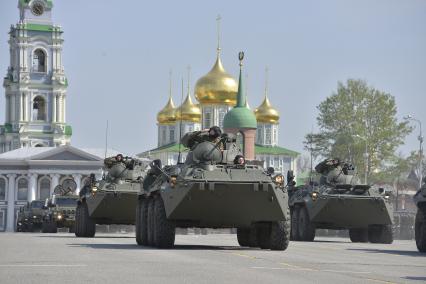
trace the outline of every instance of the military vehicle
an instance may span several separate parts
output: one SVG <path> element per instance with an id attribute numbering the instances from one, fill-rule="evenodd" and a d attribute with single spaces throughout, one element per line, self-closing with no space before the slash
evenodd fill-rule
<path id="1" fill-rule="evenodd" d="M 135 211 L 137 200 L 137 194 L 141 189 L 143 180 L 146 174 L 148 163 L 139 159 L 128 157 L 119 154 L 116 156 L 104 159 L 104 169 L 106 173 L 101 180 L 96 181 L 94 175 L 92 175 L 89 183 L 81 190 L 77 208 L 76 219 L 76 228 L 75 235 L 78 237 L 94 237 L 96 230 L 96 224 L 110 224 L 135 225 Z"/>
<path id="2" fill-rule="evenodd" d="M 183 146 L 191 146 L 186 159 L 185 163 L 161 167 L 161 161 L 157 160 L 153 161 L 142 189 L 138 197 L 138 204 L 136 212 L 136 240 L 139 245 L 150 246 L 161 248 L 170 248 L 174 246 L 176 228 L 237 228 L 237 238 L 240 245 L 275 250 L 285 250 L 289 244 L 290 220 L 287 189 L 284 184 L 284 179 L 282 175 L 273 175 L 273 169 L 264 170 L 261 163 L 252 163 L 246 162 L 239 148 L 240 143 L 234 135 L 224 133 L 217 142 L 199 140 L 193 143 L 187 143 L 182 139 Z"/>
<path id="3" fill-rule="evenodd" d="M 415 237 L 417 249 L 421 252 L 426 252 L 426 177 L 423 181 L 423 185 L 417 192 L 414 196 L 414 201 L 417 207 L 417 211 L 415 219 Z"/>
<path id="4" fill-rule="evenodd" d="M 42 224 L 43 210 L 44 201 L 40 200 L 36 200 L 29 202 L 20 208 L 18 213 L 16 230 L 19 232 L 32 232 L 40 229 Z"/>
<path id="5" fill-rule="evenodd" d="M 314 241 L 316 229 L 348 229 L 351 242 L 393 243 L 392 223 L 393 209 L 389 199 L 390 193 L 381 188 L 374 188 L 369 185 L 361 184 L 356 176 L 354 167 L 337 159 L 328 159 L 316 165 L 315 169 L 319 176 L 319 180 L 313 181 L 306 185 L 289 187 L 291 218 L 291 239 L 298 241 Z M 291 180 L 295 179 L 291 171 L 287 178 Z"/>
<path id="6" fill-rule="evenodd" d="M 44 217 L 43 215 L 42 232 L 45 233 L 57 233 L 58 228 L 68 228 L 71 233 L 75 231 L 75 216 L 77 204 L 78 196 L 74 194 L 77 186 L 73 179 L 65 179 L 62 185 L 55 186 L 54 192 L 51 198 L 46 200 L 44 208 L 45 208 Z"/>

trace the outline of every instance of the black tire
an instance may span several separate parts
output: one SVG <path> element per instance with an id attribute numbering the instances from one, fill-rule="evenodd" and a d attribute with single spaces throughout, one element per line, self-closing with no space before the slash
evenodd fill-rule
<path id="1" fill-rule="evenodd" d="M 368 229 L 368 239 L 371 243 L 375 243 L 390 244 L 393 242 L 393 236 L 392 225 L 370 225 Z"/>
<path id="2" fill-rule="evenodd" d="M 161 248 L 170 248 L 174 246 L 175 238 L 175 223 L 167 219 L 164 203 L 160 196 L 154 199 L 154 229 L 154 243 L 156 247 Z"/>
<path id="3" fill-rule="evenodd" d="M 237 228 L 237 239 L 240 246 L 246 247 L 250 246 L 250 234 L 251 230 L 248 228 Z"/>
<path id="4" fill-rule="evenodd" d="M 137 208 L 136 223 L 136 240 L 138 244 L 138 245 L 142 245 L 144 246 L 148 245 L 148 228 L 147 224 L 148 204 L 148 199 L 140 199 L 138 202 Z"/>
<path id="5" fill-rule="evenodd" d="M 274 222 L 271 224 L 270 245 L 270 249 L 273 250 L 282 250 L 280 251 L 286 250 L 289 244 L 290 238 L 291 223 L 289 219 L 282 221 Z M 287 209 L 287 216 L 290 216 L 289 209 Z"/>
<path id="6" fill-rule="evenodd" d="M 57 233 L 58 229 L 57 231 L 57 226 L 56 222 L 50 222 L 49 225 L 49 229 L 50 231 L 48 232 L 53 233 Z"/>
<path id="7" fill-rule="evenodd" d="M 95 221 L 91 218 L 90 218 L 87 205 L 84 201 L 83 203 L 78 204 L 76 211 L 76 218 L 75 225 L 77 229 L 76 229 L 75 233 L 76 237 L 87 237 L 91 238 L 95 236 L 96 230 L 96 225 Z"/>
<path id="8" fill-rule="evenodd" d="M 148 213 L 147 216 L 147 245 L 152 246 L 154 245 L 154 203 L 154 199 L 151 198 L 147 200 L 147 208 Z"/>
<path id="9" fill-rule="evenodd" d="M 291 240 L 297 241 L 299 240 L 298 233 L 298 223 L 299 207 L 295 205 L 291 213 L 291 232 L 290 236 Z"/>
<path id="10" fill-rule="evenodd" d="M 257 236 L 257 230 L 256 226 L 251 226 L 250 231 L 249 239 L 249 243 L 248 246 L 251 247 L 259 247 Z"/>
<path id="11" fill-rule="evenodd" d="M 42 226 L 42 233 L 49 233 L 49 224 L 45 221 L 43 221 Z"/>
<path id="12" fill-rule="evenodd" d="M 354 229 L 349 229 L 349 235 L 351 242 L 360 243 L 364 243 L 368 242 L 368 229 L 366 228 L 352 228 Z"/>
<path id="13" fill-rule="evenodd" d="M 311 242 L 314 240 L 315 236 L 315 227 L 310 221 L 309 215 L 307 209 L 303 206 L 304 207 L 299 207 L 298 211 L 298 239 L 301 241 L 307 241 Z"/>
<path id="14" fill-rule="evenodd" d="M 261 249 L 270 249 L 271 247 L 271 224 L 269 223 L 267 224 L 263 224 L 257 227 L 257 236 L 258 244 Z"/>
<path id="15" fill-rule="evenodd" d="M 69 233 L 75 233 L 76 228 L 75 224 L 70 227 L 69 228 Z"/>
<path id="16" fill-rule="evenodd" d="M 426 219 L 425 212 L 422 212 L 422 209 L 418 208 L 415 220 L 415 235 L 416 245 L 419 251 L 420 252 L 425 253 L 426 251 Z"/>

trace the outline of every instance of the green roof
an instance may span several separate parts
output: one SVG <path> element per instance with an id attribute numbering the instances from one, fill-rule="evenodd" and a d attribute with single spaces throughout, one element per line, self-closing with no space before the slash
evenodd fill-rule
<path id="1" fill-rule="evenodd" d="M 64 134 L 68 136 L 71 136 L 72 134 L 72 127 L 70 125 L 66 125 L 64 130 Z"/>
<path id="2" fill-rule="evenodd" d="M 292 157 L 296 157 L 301 154 L 295 151 L 291 150 L 278 146 L 269 146 L 255 145 L 255 153 L 258 154 L 280 155 L 284 155 Z"/>
<path id="3" fill-rule="evenodd" d="M 22 6 L 23 6 L 29 3 L 32 0 L 19 0 L 19 4 Z M 45 0 L 46 3 L 48 8 L 52 8 L 53 6 L 53 4 L 52 0 Z"/>
<path id="4" fill-rule="evenodd" d="M 10 123 L 6 123 L 4 126 L 5 130 L 5 133 L 11 133 L 12 131 L 12 125 Z"/>
<path id="5" fill-rule="evenodd" d="M 25 24 L 25 29 L 35 31 L 43 31 L 50 32 L 54 29 L 52 25 L 33 24 Z"/>
<path id="6" fill-rule="evenodd" d="M 243 128 L 252 128 L 257 129 L 257 121 L 255 115 L 246 105 L 246 98 L 243 87 L 242 71 L 240 67 L 239 80 L 237 99 L 237 105 L 227 113 L 224 118 L 223 123 L 223 128 L 234 128 L 238 129 Z"/>

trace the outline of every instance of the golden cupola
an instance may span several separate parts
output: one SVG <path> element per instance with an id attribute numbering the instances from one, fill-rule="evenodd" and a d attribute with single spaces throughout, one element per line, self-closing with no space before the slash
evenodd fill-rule
<path id="1" fill-rule="evenodd" d="M 267 95 L 265 95 L 265 97 L 261 105 L 257 108 L 256 108 L 254 112 L 257 120 L 260 123 L 265 123 L 278 124 L 280 116 L 278 110 L 275 109 L 271 104 Z"/>
<path id="2" fill-rule="evenodd" d="M 175 111 L 176 117 L 176 121 L 192 122 L 199 123 L 201 122 L 201 109 L 199 105 L 193 103 L 189 92 L 184 102 Z"/>
<path id="3" fill-rule="evenodd" d="M 168 101 L 164 108 L 158 112 L 157 116 L 157 120 L 159 124 L 172 124 L 176 123 L 176 113 L 175 115 L 176 110 L 172 97 L 170 96 Z"/>
<path id="4" fill-rule="evenodd" d="M 222 64 L 219 53 L 217 59 L 212 69 L 204 76 L 199 79 L 196 84 L 195 89 L 195 96 L 200 104 L 215 104 L 224 105 L 235 106 L 236 102 L 238 87 L 236 80 L 230 75 L 226 72 Z"/>

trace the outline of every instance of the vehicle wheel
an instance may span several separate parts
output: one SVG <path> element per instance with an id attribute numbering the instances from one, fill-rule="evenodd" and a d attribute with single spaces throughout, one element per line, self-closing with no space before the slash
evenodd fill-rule
<path id="1" fill-rule="evenodd" d="M 349 235 L 351 242 L 355 242 L 364 243 L 368 242 L 368 229 L 364 228 L 355 228 L 353 229 L 349 229 Z"/>
<path id="2" fill-rule="evenodd" d="M 151 198 L 147 200 L 147 208 L 148 213 L 147 216 L 147 243 L 149 246 L 153 246 L 154 244 L 154 200 L 155 199 Z"/>
<path id="3" fill-rule="evenodd" d="M 283 221 L 274 222 L 271 224 L 270 245 L 271 250 L 286 250 L 289 244 L 290 238 L 290 229 L 291 225 L 289 219 Z M 287 214 L 288 217 L 291 214 Z"/>
<path id="4" fill-rule="evenodd" d="M 314 240 L 315 236 L 315 229 L 314 225 L 310 222 L 309 215 L 307 209 L 303 206 L 304 207 L 299 207 L 298 218 L 298 225 L 297 223 L 298 231 L 298 236 L 299 240 L 304 241 L 308 241 L 312 242 Z"/>
<path id="5" fill-rule="evenodd" d="M 49 225 L 49 232 L 52 233 L 57 233 L 57 226 L 56 222 L 50 222 Z"/>
<path id="6" fill-rule="evenodd" d="M 49 233 L 49 224 L 45 221 L 43 221 L 42 226 L 42 233 Z"/>
<path id="7" fill-rule="evenodd" d="M 249 243 L 248 246 L 251 247 L 257 247 L 259 246 L 257 236 L 257 230 L 256 226 L 252 225 L 250 229 L 249 239 Z"/>
<path id="8" fill-rule="evenodd" d="M 96 232 L 96 224 L 92 218 L 90 218 L 87 205 L 84 201 L 83 203 L 79 204 L 78 205 L 76 211 L 76 217 L 75 226 L 79 228 L 75 230 L 75 235 L 78 237 L 94 237 Z"/>
<path id="9" fill-rule="evenodd" d="M 76 230 L 74 229 L 76 228 L 75 224 L 70 227 L 69 228 L 69 233 L 75 233 Z"/>
<path id="10" fill-rule="evenodd" d="M 261 249 L 270 249 L 271 247 L 271 225 L 270 223 L 268 224 L 263 224 L 257 228 L 257 236 L 258 244 Z"/>
<path id="11" fill-rule="evenodd" d="M 148 233 L 147 219 L 148 207 L 148 199 L 140 199 L 138 202 L 137 208 L 136 223 L 136 240 L 139 246 L 140 245 L 148 245 L 148 239 L 147 241 Z"/>
<path id="12" fill-rule="evenodd" d="M 391 244 L 393 241 L 393 237 L 392 226 L 390 225 L 370 225 L 368 229 L 368 240 L 372 243 L 376 243 Z"/>
<path id="13" fill-rule="evenodd" d="M 299 207 L 297 206 L 295 206 L 292 211 L 291 214 L 291 236 L 290 234 L 291 240 L 297 241 L 299 240 L 298 233 L 298 223 Z"/>
<path id="14" fill-rule="evenodd" d="M 237 228 L 237 238 L 239 245 L 244 247 L 249 246 L 250 246 L 250 233 L 252 231 L 248 228 Z"/>
<path id="15" fill-rule="evenodd" d="M 419 251 L 425 253 L 426 251 L 426 219 L 425 212 L 424 212 L 419 208 L 416 215 L 415 222 L 415 235 L 416 245 Z"/>
<path id="16" fill-rule="evenodd" d="M 168 220 L 166 216 L 166 212 L 163 200 L 160 196 L 154 199 L 154 240 L 155 246 L 159 248 L 170 248 L 174 246 L 175 238 L 175 225 L 172 221 Z"/>

